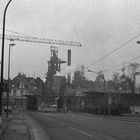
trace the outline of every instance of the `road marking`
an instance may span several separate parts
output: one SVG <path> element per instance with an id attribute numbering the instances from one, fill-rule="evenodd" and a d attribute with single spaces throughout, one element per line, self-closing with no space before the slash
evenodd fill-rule
<path id="1" fill-rule="evenodd" d="M 61 126 L 65 126 L 65 124 L 60 122 L 59 125 Z"/>
<path id="2" fill-rule="evenodd" d="M 75 130 L 77 128 L 71 127 L 68 128 Z"/>
<path id="3" fill-rule="evenodd" d="M 131 124 L 133 124 L 140 125 L 140 122 L 136 122 L 128 121 L 124 121 Z"/>
<path id="4" fill-rule="evenodd" d="M 33 131 L 40 131 L 40 129 L 38 128 L 32 128 Z"/>
<path id="5" fill-rule="evenodd" d="M 73 114 L 72 114 L 71 116 L 78 116 Z"/>
<path id="6" fill-rule="evenodd" d="M 92 137 L 92 135 L 86 132 L 82 131 L 80 131 L 81 133 L 89 137 Z"/>

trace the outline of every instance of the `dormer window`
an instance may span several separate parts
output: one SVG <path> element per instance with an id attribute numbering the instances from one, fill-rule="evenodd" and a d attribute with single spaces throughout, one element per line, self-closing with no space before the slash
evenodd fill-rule
<path id="1" fill-rule="evenodd" d="M 25 88 L 24 84 L 22 83 L 24 82 L 20 82 L 19 87 L 20 88 Z"/>
<path id="2" fill-rule="evenodd" d="M 14 86 L 16 85 L 12 85 L 12 88 L 16 87 Z"/>

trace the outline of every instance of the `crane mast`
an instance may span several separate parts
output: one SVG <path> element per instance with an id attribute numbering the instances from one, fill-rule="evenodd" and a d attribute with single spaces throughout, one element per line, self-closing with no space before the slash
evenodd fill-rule
<path id="1" fill-rule="evenodd" d="M 59 45 L 74 46 L 80 46 L 78 47 L 83 46 L 79 43 L 81 42 L 68 41 L 58 40 L 49 39 L 34 37 L 26 36 L 12 35 L 7 35 L 6 33 L 5 38 L 7 40 L 22 41 L 28 42 L 41 43 L 55 45 Z M 0 39 L 2 39 L 2 34 L 0 34 Z"/>

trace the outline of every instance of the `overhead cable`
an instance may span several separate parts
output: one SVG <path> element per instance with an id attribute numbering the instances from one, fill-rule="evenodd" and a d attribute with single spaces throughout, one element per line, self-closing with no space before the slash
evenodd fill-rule
<path id="1" fill-rule="evenodd" d="M 138 56 L 134 58 L 120 64 L 114 66 L 110 69 L 103 70 L 102 72 L 106 72 L 111 70 L 119 66 L 124 65 L 132 61 L 140 58 L 140 56 Z"/>
<path id="2" fill-rule="evenodd" d="M 140 36 L 140 34 L 137 35 L 129 40 L 118 47 L 107 54 L 97 60 L 90 64 L 85 67 L 85 69 L 86 69 L 95 64 L 99 62 L 112 54 L 120 49 L 128 44 L 132 41 L 136 39 L 136 38 Z"/>

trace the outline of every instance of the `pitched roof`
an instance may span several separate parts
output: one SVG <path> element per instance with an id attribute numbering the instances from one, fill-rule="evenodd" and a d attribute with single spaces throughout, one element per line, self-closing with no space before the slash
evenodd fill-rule
<path id="1" fill-rule="evenodd" d="M 15 85 L 15 87 L 19 87 L 19 84 L 22 82 L 23 83 L 25 88 L 28 89 L 29 89 L 30 84 L 27 79 L 26 76 L 26 75 L 20 73 L 12 80 L 11 81 L 11 85 Z"/>

